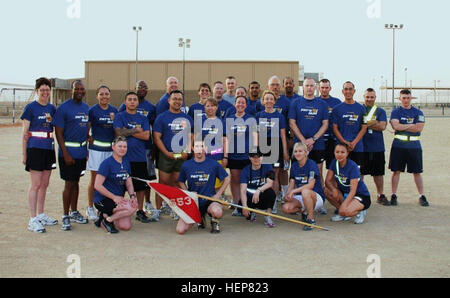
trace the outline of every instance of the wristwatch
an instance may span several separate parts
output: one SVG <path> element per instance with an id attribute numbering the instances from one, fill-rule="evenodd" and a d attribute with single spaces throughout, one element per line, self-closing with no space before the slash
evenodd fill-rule
<path id="1" fill-rule="evenodd" d="M 314 142 L 318 140 L 318 138 L 314 136 L 313 135 L 313 140 Z"/>
<path id="2" fill-rule="evenodd" d="M 134 193 L 129 195 L 131 199 L 132 198 L 134 198 L 132 197 L 136 198 L 136 194 Z"/>

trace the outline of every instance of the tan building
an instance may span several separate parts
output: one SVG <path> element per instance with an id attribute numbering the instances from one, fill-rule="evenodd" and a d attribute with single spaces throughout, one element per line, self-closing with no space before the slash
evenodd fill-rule
<path id="1" fill-rule="evenodd" d="M 281 80 L 287 76 L 293 77 L 295 83 L 299 81 L 299 61 L 185 61 L 185 95 L 186 105 L 199 101 L 197 92 L 199 84 L 205 82 L 211 85 L 218 80 L 225 82 L 227 75 L 236 77 L 238 86 L 242 85 L 247 88 L 251 81 L 258 81 L 261 85 L 262 91 L 266 88 L 268 79 L 273 75 L 279 76 Z M 111 88 L 112 96 L 111 104 L 118 107 L 122 102 L 126 91 L 133 91 L 135 86 L 135 61 L 85 61 L 85 80 L 87 91 L 87 103 L 91 105 L 96 104 L 95 91 L 99 85 L 104 84 Z M 150 90 L 147 99 L 156 104 L 159 99 L 165 92 L 165 82 L 169 76 L 176 76 L 179 80 L 181 90 L 183 85 L 183 61 L 140 61 L 138 65 L 138 79 L 146 80 Z M 298 92 L 298 85 L 295 90 Z"/>

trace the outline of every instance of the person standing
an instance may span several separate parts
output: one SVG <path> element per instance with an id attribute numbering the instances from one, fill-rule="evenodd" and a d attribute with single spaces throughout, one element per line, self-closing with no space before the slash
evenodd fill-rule
<path id="1" fill-rule="evenodd" d="M 228 76 L 225 82 L 227 91 L 223 94 L 223 100 L 224 100 L 232 105 L 234 105 L 235 100 L 236 96 L 235 93 L 237 85 L 237 82 L 235 77 L 233 76 Z"/>
<path id="2" fill-rule="evenodd" d="M 148 118 L 136 112 L 139 102 L 137 93 L 133 92 L 128 92 L 125 96 L 126 111 L 118 113 L 114 120 L 113 126 L 115 131 L 116 137 L 121 136 L 127 138 L 127 151 L 126 158 L 130 163 L 131 175 L 134 177 L 146 180 L 150 180 L 147 168 L 146 149 L 146 144 L 150 137 L 150 128 Z M 147 183 L 133 179 L 133 187 L 136 194 L 138 205 L 136 216 L 136 220 L 146 223 L 153 221 L 147 217 L 143 209 L 145 193 L 148 187 Z"/>
<path id="3" fill-rule="evenodd" d="M 416 187 L 420 196 L 419 200 L 419 204 L 424 207 L 428 207 L 429 203 L 424 194 L 423 180 L 421 174 L 423 171 L 423 153 L 420 140 L 420 137 L 425 125 L 425 118 L 423 112 L 411 105 L 412 97 L 410 90 L 401 90 L 400 97 L 401 106 L 393 110 L 391 116 L 390 121 L 392 128 L 396 131 L 392 145 L 389 162 L 389 169 L 393 172 L 391 180 L 392 190 L 392 194 L 390 202 L 392 206 L 397 206 L 398 202 L 397 192 L 400 178 L 400 173 L 405 171 L 406 167 L 408 172 L 413 174 Z"/>
<path id="4" fill-rule="evenodd" d="M 366 110 L 362 105 L 355 101 L 353 97 L 356 91 L 354 84 L 348 80 L 343 86 L 343 90 L 342 91 L 345 98 L 345 101 L 337 106 L 333 109 L 332 118 L 333 131 L 338 141 L 339 142 L 347 145 L 350 151 L 349 158 L 356 162 L 360 167 L 362 163 L 363 151 L 364 149 L 362 141 L 363 136 L 367 133 L 367 123 L 364 122 L 364 115 L 366 114 Z"/>
<path id="5" fill-rule="evenodd" d="M 157 163 L 159 171 L 159 183 L 165 184 L 170 186 L 177 187 L 179 175 L 183 162 L 188 159 L 188 155 L 191 151 L 192 138 L 193 120 L 181 110 L 183 101 L 183 93 L 178 90 L 170 92 L 169 105 L 169 110 L 161 114 L 156 118 L 153 133 L 153 137 L 156 145 L 159 151 L 159 158 Z M 156 196 L 156 210 L 153 217 L 157 222 L 160 217 L 162 202 L 162 198 Z"/>
<path id="6" fill-rule="evenodd" d="M 322 79 L 319 83 L 320 99 L 327 103 L 328 107 L 329 125 L 327 132 L 325 132 L 323 136 L 325 144 L 325 163 L 326 169 L 329 169 L 331 162 L 334 158 L 334 149 L 337 142 L 333 132 L 332 117 L 333 108 L 342 103 L 340 99 L 331 96 L 330 91 L 332 90 L 331 83 L 328 79 Z M 322 168 L 321 171 L 323 173 Z"/>
<path id="7" fill-rule="evenodd" d="M 50 103 L 51 83 L 47 78 L 40 78 L 36 80 L 35 89 L 38 99 L 27 105 L 21 117 L 23 121 L 22 156 L 26 171 L 30 173 L 31 182 L 28 194 L 28 198 L 30 217 L 28 225 L 28 230 L 38 233 L 43 233 L 46 231 L 45 226 L 57 225 L 58 221 L 47 216 L 44 212 L 46 194 L 52 170 L 56 167 L 56 160 L 54 146 L 52 119 L 57 109 Z"/>
<path id="8" fill-rule="evenodd" d="M 363 180 L 365 175 L 372 175 L 377 191 L 377 202 L 385 206 L 390 204 L 384 193 L 385 158 L 385 148 L 383 136 L 383 132 L 387 126 L 387 116 L 385 110 L 375 104 L 376 98 L 376 93 L 374 89 L 368 88 L 364 95 L 364 106 L 367 112 L 365 116 L 368 128 L 367 132 L 363 138 L 364 151 L 362 163 L 360 170 L 362 178 Z"/>
<path id="9" fill-rule="evenodd" d="M 88 201 L 89 205 L 86 211 L 86 215 L 89 220 L 97 221 L 97 215 L 94 208 L 94 187 L 96 175 L 101 163 L 106 159 L 112 155 L 112 143 L 115 137 L 115 132 L 113 128 L 114 117 L 118 113 L 117 109 L 109 104 L 111 97 L 111 95 L 109 87 L 103 85 L 98 88 L 96 92 L 98 103 L 89 109 L 89 130 L 91 134 L 89 138 L 89 157 L 87 167 L 91 174 L 91 178 L 88 187 Z"/>
<path id="10" fill-rule="evenodd" d="M 170 94 L 171 92 L 179 89 L 179 82 L 177 78 L 173 76 L 170 76 L 166 81 L 166 93 L 161 97 L 156 106 L 156 115 L 159 115 L 168 110 L 169 110 L 169 102 Z M 182 106 L 180 110 L 184 113 L 188 112 L 186 108 L 184 100 L 183 101 Z"/>
<path id="11" fill-rule="evenodd" d="M 191 105 L 187 114 L 188 115 L 194 120 L 196 116 L 201 118 L 205 116 L 205 106 L 206 100 L 210 97 L 211 93 L 211 89 L 208 83 L 201 83 L 198 89 L 198 94 L 200 98 L 198 102 Z"/>
<path id="12" fill-rule="evenodd" d="M 231 104 L 223 99 L 224 89 L 223 83 L 219 81 L 218 81 L 214 83 L 213 92 L 213 96 L 216 101 L 217 101 L 218 105 L 218 117 L 223 120 L 225 116 L 228 110 L 228 109 L 232 108 L 234 103 L 232 104 Z"/>
<path id="13" fill-rule="evenodd" d="M 72 229 L 71 222 L 75 222 L 81 224 L 88 224 L 88 219 L 83 217 L 78 210 L 79 182 L 80 178 L 85 174 L 88 151 L 87 150 L 87 143 L 89 127 L 89 106 L 82 101 L 86 94 L 85 86 L 81 80 L 75 80 L 72 85 L 72 97 L 58 107 L 52 121 L 55 128 L 57 141 L 59 146 L 58 160 L 61 179 L 65 181 L 63 196 L 63 203 L 62 230 L 67 231 Z"/>

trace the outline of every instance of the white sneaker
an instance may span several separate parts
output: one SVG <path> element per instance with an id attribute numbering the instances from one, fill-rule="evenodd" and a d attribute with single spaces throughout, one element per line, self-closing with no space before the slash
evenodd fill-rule
<path id="1" fill-rule="evenodd" d="M 178 221 L 179 220 L 179 216 L 173 211 L 171 212 L 171 216 L 174 221 Z"/>
<path id="2" fill-rule="evenodd" d="M 58 224 L 58 220 L 53 219 L 49 217 L 44 213 L 42 213 L 36 217 L 40 222 L 43 226 L 51 226 L 56 225 Z"/>
<path id="3" fill-rule="evenodd" d="M 338 214 L 338 215 L 333 216 L 331 219 L 332 222 L 334 222 L 347 221 L 351 219 L 351 217 L 345 217 Z"/>
<path id="4" fill-rule="evenodd" d="M 46 232 L 45 228 L 42 224 L 37 217 L 30 219 L 28 227 L 28 230 L 32 231 L 36 233 L 44 233 Z"/>
<path id="5" fill-rule="evenodd" d="M 70 216 L 68 215 L 63 215 L 62 218 L 62 222 L 61 229 L 65 231 L 68 231 L 72 229 Z"/>
<path id="6" fill-rule="evenodd" d="M 360 224 L 364 223 L 365 218 L 367 214 L 367 210 L 363 210 L 365 211 L 362 211 L 355 216 L 354 224 Z"/>
<path id="7" fill-rule="evenodd" d="M 86 211 L 86 216 L 87 216 L 89 220 L 96 221 L 98 218 L 97 213 L 95 211 L 94 207 L 88 207 Z"/>
<path id="8" fill-rule="evenodd" d="M 149 202 L 145 202 L 144 207 L 144 211 L 150 214 L 152 214 L 155 209 L 151 203 Z"/>
<path id="9" fill-rule="evenodd" d="M 276 226 L 273 221 L 271 217 L 269 216 L 265 216 L 264 219 L 265 219 L 264 221 L 264 225 L 269 228 L 273 228 L 276 227 Z"/>
<path id="10" fill-rule="evenodd" d="M 319 214 L 323 215 L 327 215 L 327 210 L 323 207 L 321 207 L 318 211 Z"/>

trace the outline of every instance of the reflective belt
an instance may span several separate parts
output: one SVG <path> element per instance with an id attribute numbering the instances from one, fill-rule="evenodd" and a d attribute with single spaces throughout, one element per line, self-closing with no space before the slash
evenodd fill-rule
<path id="1" fill-rule="evenodd" d="M 82 147 L 86 145 L 86 141 L 82 143 L 76 142 L 65 142 L 65 146 L 68 147 Z"/>
<path id="2" fill-rule="evenodd" d="M 338 180 L 339 183 L 345 187 L 350 187 L 350 184 L 348 184 L 348 185 L 344 183 L 346 181 L 342 181 L 344 180 L 340 177 L 339 164 L 339 163 L 336 159 L 336 169 L 337 173 L 336 173 L 337 175 L 335 176 Z"/>
<path id="3" fill-rule="evenodd" d="M 34 137 L 40 138 L 49 139 L 53 138 L 53 133 L 51 132 L 44 132 L 30 131 L 29 134 L 29 136 Z"/>
<path id="4" fill-rule="evenodd" d="M 216 150 L 211 151 L 211 155 L 215 155 L 223 153 L 223 148 L 223 147 Z"/>
<path id="5" fill-rule="evenodd" d="M 367 116 L 364 117 L 364 122 L 366 122 L 366 123 L 372 120 L 378 108 L 375 104 L 371 109 Z"/>
<path id="6" fill-rule="evenodd" d="M 112 143 L 97 141 L 98 140 L 94 140 L 93 143 L 93 145 L 100 147 L 109 147 L 107 148 L 111 147 Z"/>
<path id="7" fill-rule="evenodd" d="M 400 135 L 396 134 L 395 137 L 397 139 L 404 141 L 418 141 L 420 140 L 420 136 L 412 136 Z"/>

